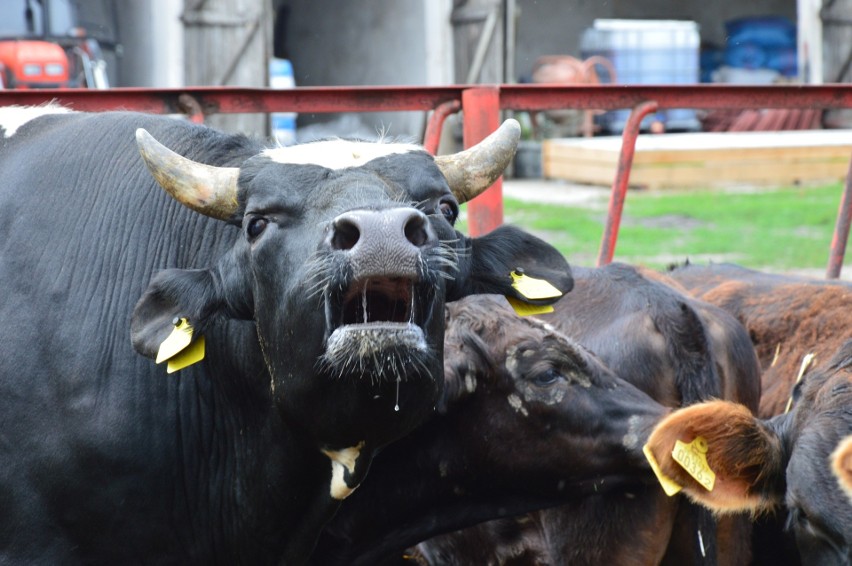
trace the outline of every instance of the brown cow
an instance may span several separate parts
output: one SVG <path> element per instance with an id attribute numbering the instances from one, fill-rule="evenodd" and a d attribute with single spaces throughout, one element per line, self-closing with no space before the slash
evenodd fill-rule
<path id="1" fill-rule="evenodd" d="M 759 366 L 746 331 L 734 318 L 722 310 L 680 292 L 664 276 L 620 263 L 596 269 L 572 268 L 575 288 L 556 304 L 556 312 L 538 317 L 595 352 L 614 372 L 666 406 L 675 407 L 714 398 L 723 398 L 745 404 L 756 411 L 759 395 Z M 529 554 L 544 557 L 547 564 L 699 564 L 703 563 L 742 564 L 749 560 L 749 522 L 743 518 L 725 518 L 719 528 L 718 545 L 714 543 L 713 525 L 682 498 L 669 498 L 658 488 L 628 489 L 586 497 L 582 501 L 534 513 L 515 530 L 523 530 Z M 482 549 L 483 533 L 467 531 L 423 543 L 418 548 L 424 556 L 440 556 L 440 564 L 466 564 L 475 557 L 477 563 L 501 564 L 505 546 L 500 539 L 491 538 L 491 549 Z M 518 536 L 507 536 L 514 525 L 504 521 L 498 530 L 518 553 Z"/>
<path id="2" fill-rule="evenodd" d="M 720 307 L 734 315 L 748 330 L 762 367 L 762 393 L 759 412 L 760 417 L 770 417 L 784 412 L 790 400 L 794 383 L 809 355 L 815 356 L 810 363 L 828 360 L 846 339 L 852 337 L 850 327 L 852 308 L 852 286 L 845 282 L 764 273 L 730 264 L 713 264 L 706 266 L 689 264 L 671 269 L 668 275 L 681 284 L 696 297 Z"/>
<path id="3" fill-rule="evenodd" d="M 754 550 L 756 562 L 763 564 L 852 565 L 852 502 L 847 491 L 852 460 L 849 437 L 852 432 L 852 344 L 851 340 L 845 342 L 830 360 L 808 371 L 795 389 L 791 411 L 770 419 L 758 419 L 742 406 L 720 400 L 681 409 L 665 419 L 655 430 L 648 444 L 664 474 L 680 485 L 690 498 L 721 514 L 745 511 L 757 515 L 783 506 L 788 511 L 787 530 L 792 531 L 799 553 L 787 546 L 776 524 L 776 540 Z M 688 456 L 685 467 L 675 461 L 674 455 L 679 452 Z M 700 446 L 698 453 L 679 445 L 677 441 Z M 686 469 L 693 469 L 706 483 L 702 485 Z M 708 469 L 716 475 L 710 484 Z M 700 462 L 703 451 L 706 467 Z"/>

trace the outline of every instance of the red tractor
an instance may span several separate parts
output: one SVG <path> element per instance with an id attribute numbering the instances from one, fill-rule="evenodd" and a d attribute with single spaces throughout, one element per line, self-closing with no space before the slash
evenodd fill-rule
<path id="1" fill-rule="evenodd" d="M 0 40 L 0 71 L 5 88 L 25 89 L 34 88 L 60 88 L 69 87 L 69 62 L 65 50 L 57 44 L 38 40 Z"/>
<path id="2" fill-rule="evenodd" d="M 106 64 L 102 57 L 99 42 L 87 36 L 85 30 L 77 24 L 78 20 L 75 8 L 69 0 L 3 0 L 0 4 L 0 87 L 16 89 L 47 88 L 109 88 L 109 83 L 106 72 Z"/>

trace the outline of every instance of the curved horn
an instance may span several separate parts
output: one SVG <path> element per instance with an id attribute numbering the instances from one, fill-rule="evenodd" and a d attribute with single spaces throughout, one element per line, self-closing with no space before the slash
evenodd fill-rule
<path id="1" fill-rule="evenodd" d="M 521 131 L 519 123 L 513 119 L 507 119 L 498 129 L 476 145 L 463 151 L 450 155 L 436 156 L 435 160 L 460 204 L 466 202 L 477 196 L 494 183 L 508 165 L 515 154 Z"/>
<path id="2" fill-rule="evenodd" d="M 138 128 L 136 132 L 136 140 L 141 155 L 154 178 L 173 198 L 185 206 L 204 215 L 223 220 L 229 219 L 238 209 L 237 198 L 237 180 L 240 168 L 217 167 L 195 162 L 172 151 L 160 143 L 143 128 Z"/>

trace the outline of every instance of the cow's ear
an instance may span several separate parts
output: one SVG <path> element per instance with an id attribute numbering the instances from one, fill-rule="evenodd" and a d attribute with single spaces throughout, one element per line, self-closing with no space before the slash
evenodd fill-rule
<path id="1" fill-rule="evenodd" d="M 782 501 L 785 472 L 781 439 L 771 426 L 753 416 L 746 406 L 724 401 L 711 401 L 690 406 L 674 412 L 659 423 L 650 436 L 646 447 L 654 456 L 661 472 L 683 488 L 684 493 L 698 503 L 717 513 L 750 511 L 755 514 L 774 507 Z M 705 485 L 688 472 L 689 467 Z M 702 462 L 701 454 L 706 460 L 706 468 Z"/>
<path id="2" fill-rule="evenodd" d="M 538 299 L 530 299 L 513 286 L 512 273 L 521 270 L 523 274 L 534 279 L 546 281 L 564 295 L 573 288 L 573 277 L 568 263 L 559 251 L 544 241 L 513 226 L 504 225 L 481 237 L 469 240 L 470 257 L 461 259 L 459 273 L 448 289 L 448 300 L 453 301 L 472 294 L 499 294 L 508 296 L 533 304 L 542 305 L 555 303 L 562 295 Z"/>
<path id="3" fill-rule="evenodd" d="M 840 442 L 831 457 L 832 465 L 832 470 L 837 478 L 841 488 L 847 496 L 852 502 L 852 435 L 848 435 Z"/>
<path id="4" fill-rule="evenodd" d="M 175 321 L 184 318 L 193 327 L 194 336 L 204 334 L 217 317 L 247 318 L 247 307 L 239 301 L 235 301 L 233 297 L 239 297 L 242 293 L 235 293 L 234 285 L 216 274 L 222 270 L 188 270 L 170 269 L 159 272 L 153 279 L 135 307 L 131 320 L 131 338 L 133 346 L 140 354 L 150 358 L 156 358 L 160 346 L 175 328 Z"/>

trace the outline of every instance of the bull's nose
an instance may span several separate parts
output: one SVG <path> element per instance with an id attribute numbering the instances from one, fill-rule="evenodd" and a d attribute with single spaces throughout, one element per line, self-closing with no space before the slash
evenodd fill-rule
<path id="1" fill-rule="evenodd" d="M 329 243 L 334 250 L 353 250 L 362 248 L 367 252 L 375 248 L 395 248 L 400 245 L 412 247 L 418 249 L 435 245 L 436 239 L 426 216 L 423 212 L 410 208 L 397 208 L 377 211 L 365 210 L 349 211 L 333 219 Z"/>
<path id="2" fill-rule="evenodd" d="M 383 210 L 353 210 L 340 215 L 332 223 L 327 243 L 332 250 L 345 251 L 355 279 L 382 277 L 396 278 L 401 277 L 415 279 L 419 276 L 418 266 L 422 261 L 421 252 L 437 245 L 437 237 L 426 215 L 414 208 L 395 208 Z"/>

